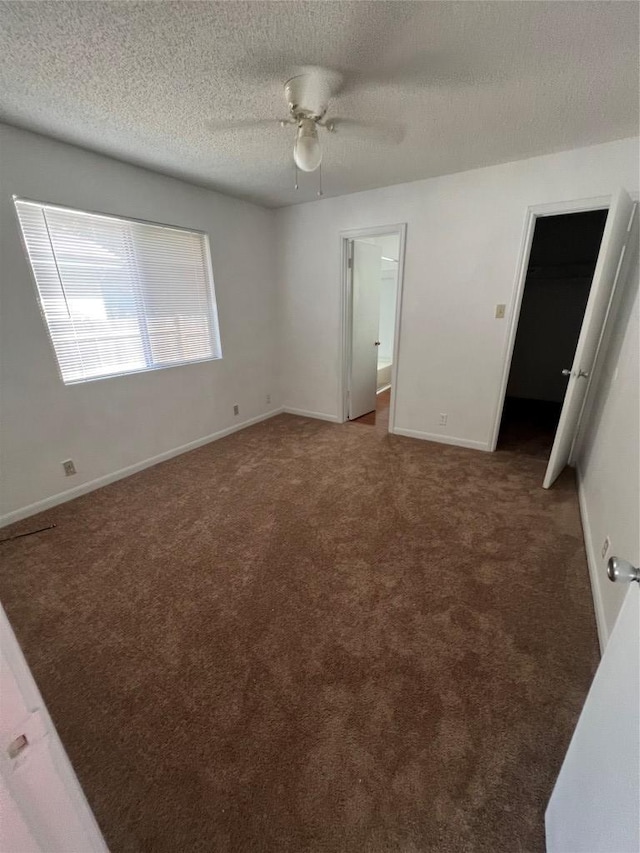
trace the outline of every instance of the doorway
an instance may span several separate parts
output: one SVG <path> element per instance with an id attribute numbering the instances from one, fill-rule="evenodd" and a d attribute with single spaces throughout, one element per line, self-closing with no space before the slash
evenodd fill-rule
<path id="1" fill-rule="evenodd" d="M 379 433 L 393 432 L 396 382 L 398 363 L 401 295 L 402 287 L 405 229 L 404 224 L 349 232 L 341 235 L 343 247 L 343 326 L 344 330 L 342 400 L 343 421 L 350 421 L 360 426 L 374 426 Z"/>
<path id="2" fill-rule="evenodd" d="M 548 459 L 556 433 L 598 257 L 608 210 L 600 209 L 588 211 L 547 216 L 536 219 L 499 431 L 497 449 Z"/>
<path id="3" fill-rule="evenodd" d="M 550 205 L 528 209 L 518 276 L 517 293 L 511 319 L 504 373 L 491 446 L 492 451 L 497 448 L 509 382 L 516 335 L 529 269 L 535 231 L 541 218 L 551 218 L 550 229 L 554 226 L 553 218 L 565 214 L 570 216 L 607 210 L 587 297 L 576 342 L 565 355 L 573 354 L 572 363 L 554 367 L 567 381 L 542 486 L 546 489 L 551 487 L 567 464 L 571 464 L 581 418 L 592 376 L 596 367 L 603 333 L 620 274 L 625 269 L 632 252 L 627 253 L 627 247 L 632 244 L 637 230 L 637 203 L 621 188 L 608 198 Z M 567 265 L 563 260 L 574 239 L 563 240 L 562 236 L 551 241 L 553 263 L 568 269 L 585 257 L 589 258 L 594 248 L 588 250 L 589 254 L 568 255 Z M 555 322 L 568 313 L 561 304 L 551 316 L 545 314 L 538 325 L 541 336 L 554 327 Z M 599 223 L 591 219 L 592 235 L 597 243 Z M 543 351 L 551 350 L 547 339 L 543 337 Z M 588 221 L 583 218 L 570 221 L 570 226 Z M 551 420 L 553 430 L 555 416 Z"/>

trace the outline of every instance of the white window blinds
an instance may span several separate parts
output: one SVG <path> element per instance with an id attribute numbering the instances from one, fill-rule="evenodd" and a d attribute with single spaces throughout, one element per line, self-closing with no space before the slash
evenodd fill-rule
<path id="1" fill-rule="evenodd" d="M 222 357 L 208 241 L 202 233 L 16 199 L 15 204 L 40 299 L 41 307 L 65 384 Z"/>

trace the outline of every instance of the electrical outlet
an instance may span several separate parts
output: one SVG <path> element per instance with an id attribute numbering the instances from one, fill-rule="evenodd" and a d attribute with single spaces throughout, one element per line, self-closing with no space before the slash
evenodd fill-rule
<path id="1" fill-rule="evenodd" d="M 506 304 L 497 304 L 495 310 L 495 319 L 501 319 L 505 318 L 506 308 Z"/>
<path id="2" fill-rule="evenodd" d="M 239 415 L 239 406 L 238 404 L 234 404 L 233 409 L 233 413 L 235 416 Z"/>
<path id="3" fill-rule="evenodd" d="M 272 395 L 268 394 L 266 396 L 266 404 L 269 405 L 271 404 L 271 396 Z"/>
<path id="4" fill-rule="evenodd" d="M 607 536 L 604 541 L 602 546 L 601 553 L 602 559 L 605 559 L 608 552 L 611 544 L 609 535 Z"/>
<path id="5" fill-rule="evenodd" d="M 66 476 L 71 476 L 77 474 L 74 462 L 71 460 L 66 460 L 61 463 Z"/>
<path id="6" fill-rule="evenodd" d="M 447 424 L 448 417 L 447 413 L 440 413 L 439 420 L 439 425 L 442 426 L 446 426 Z"/>

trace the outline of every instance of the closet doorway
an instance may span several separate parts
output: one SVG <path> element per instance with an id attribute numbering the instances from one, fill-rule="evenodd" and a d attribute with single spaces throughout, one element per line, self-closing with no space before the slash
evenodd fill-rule
<path id="1" fill-rule="evenodd" d="M 549 459 L 543 486 L 549 488 L 569 462 L 590 380 L 593 373 L 606 320 L 632 230 L 636 208 L 628 194 L 621 189 L 611 197 L 610 202 L 575 203 L 573 210 L 529 210 L 516 304 L 512 319 L 510 353 L 506 366 L 499 415 L 494 433 L 493 449 L 512 451 Z"/>
<path id="2" fill-rule="evenodd" d="M 544 217 L 536 221 L 508 380 L 497 448 L 549 459 L 568 383 L 567 372 L 572 364 L 590 290 L 607 214 L 607 209 Z"/>

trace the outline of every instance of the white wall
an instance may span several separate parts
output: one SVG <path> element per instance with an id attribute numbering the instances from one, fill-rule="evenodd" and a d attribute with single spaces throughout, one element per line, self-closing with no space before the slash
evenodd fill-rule
<path id="1" fill-rule="evenodd" d="M 275 268 L 274 215 L 271 211 L 30 133 L 0 125 L 0 268 L 2 295 L 0 318 L 0 463 L 2 474 L 1 517 L 43 500 L 203 438 L 274 409 L 279 404 L 275 333 L 277 319 Z M 59 379 L 55 359 L 41 318 L 12 203 L 11 195 L 204 230 L 209 234 L 223 349 L 222 361 L 172 368 L 65 387 Z M 72 457 L 79 473 L 65 479 L 60 461 Z M 240 405 L 240 417 L 233 418 L 233 403 Z M 266 406 L 266 395 L 271 393 L 272 407 Z"/>
<path id="2" fill-rule="evenodd" d="M 290 407 L 336 417 L 341 410 L 339 395 L 341 328 L 339 232 L 407 222 L 407 235 L 396 405 L 396 431 L 426 437 L 452 440 L 487 450 L 497 408 L 509 320 L 494 320 L 495 304 L 505 302 L 511 311 L 517 264 L 528 206 L 611 194 L 620 185 L 634 191 L 638 188 L 638 139 L 631 139 L 285 208 L 277 211 L 283 371 L 283 403 Z M 440 412 L 448 413 L 447 427 L 438 427 Z"/>
<path id="3" fill-rule="evenodd" d="M 618 287 L 603 342 L 606 354 L 601 361 L 589 392 L 577 457 L 577 464 L 582 518 L 595 602 L 601 646 L 605 646 L 627 590 L 627 585 L 611 583 L 606 576 L 606 563 L 609 556 L 616 555 L 640 566 L 640 386 L 639 301 L 638 292 L 639 272 L 637 255 L 625 280 Z M 601 556 L 602 545 L 608 535 L 612 544 L 605 558 Z M 637 244 L 637 230 L 633 240 Z"/>

